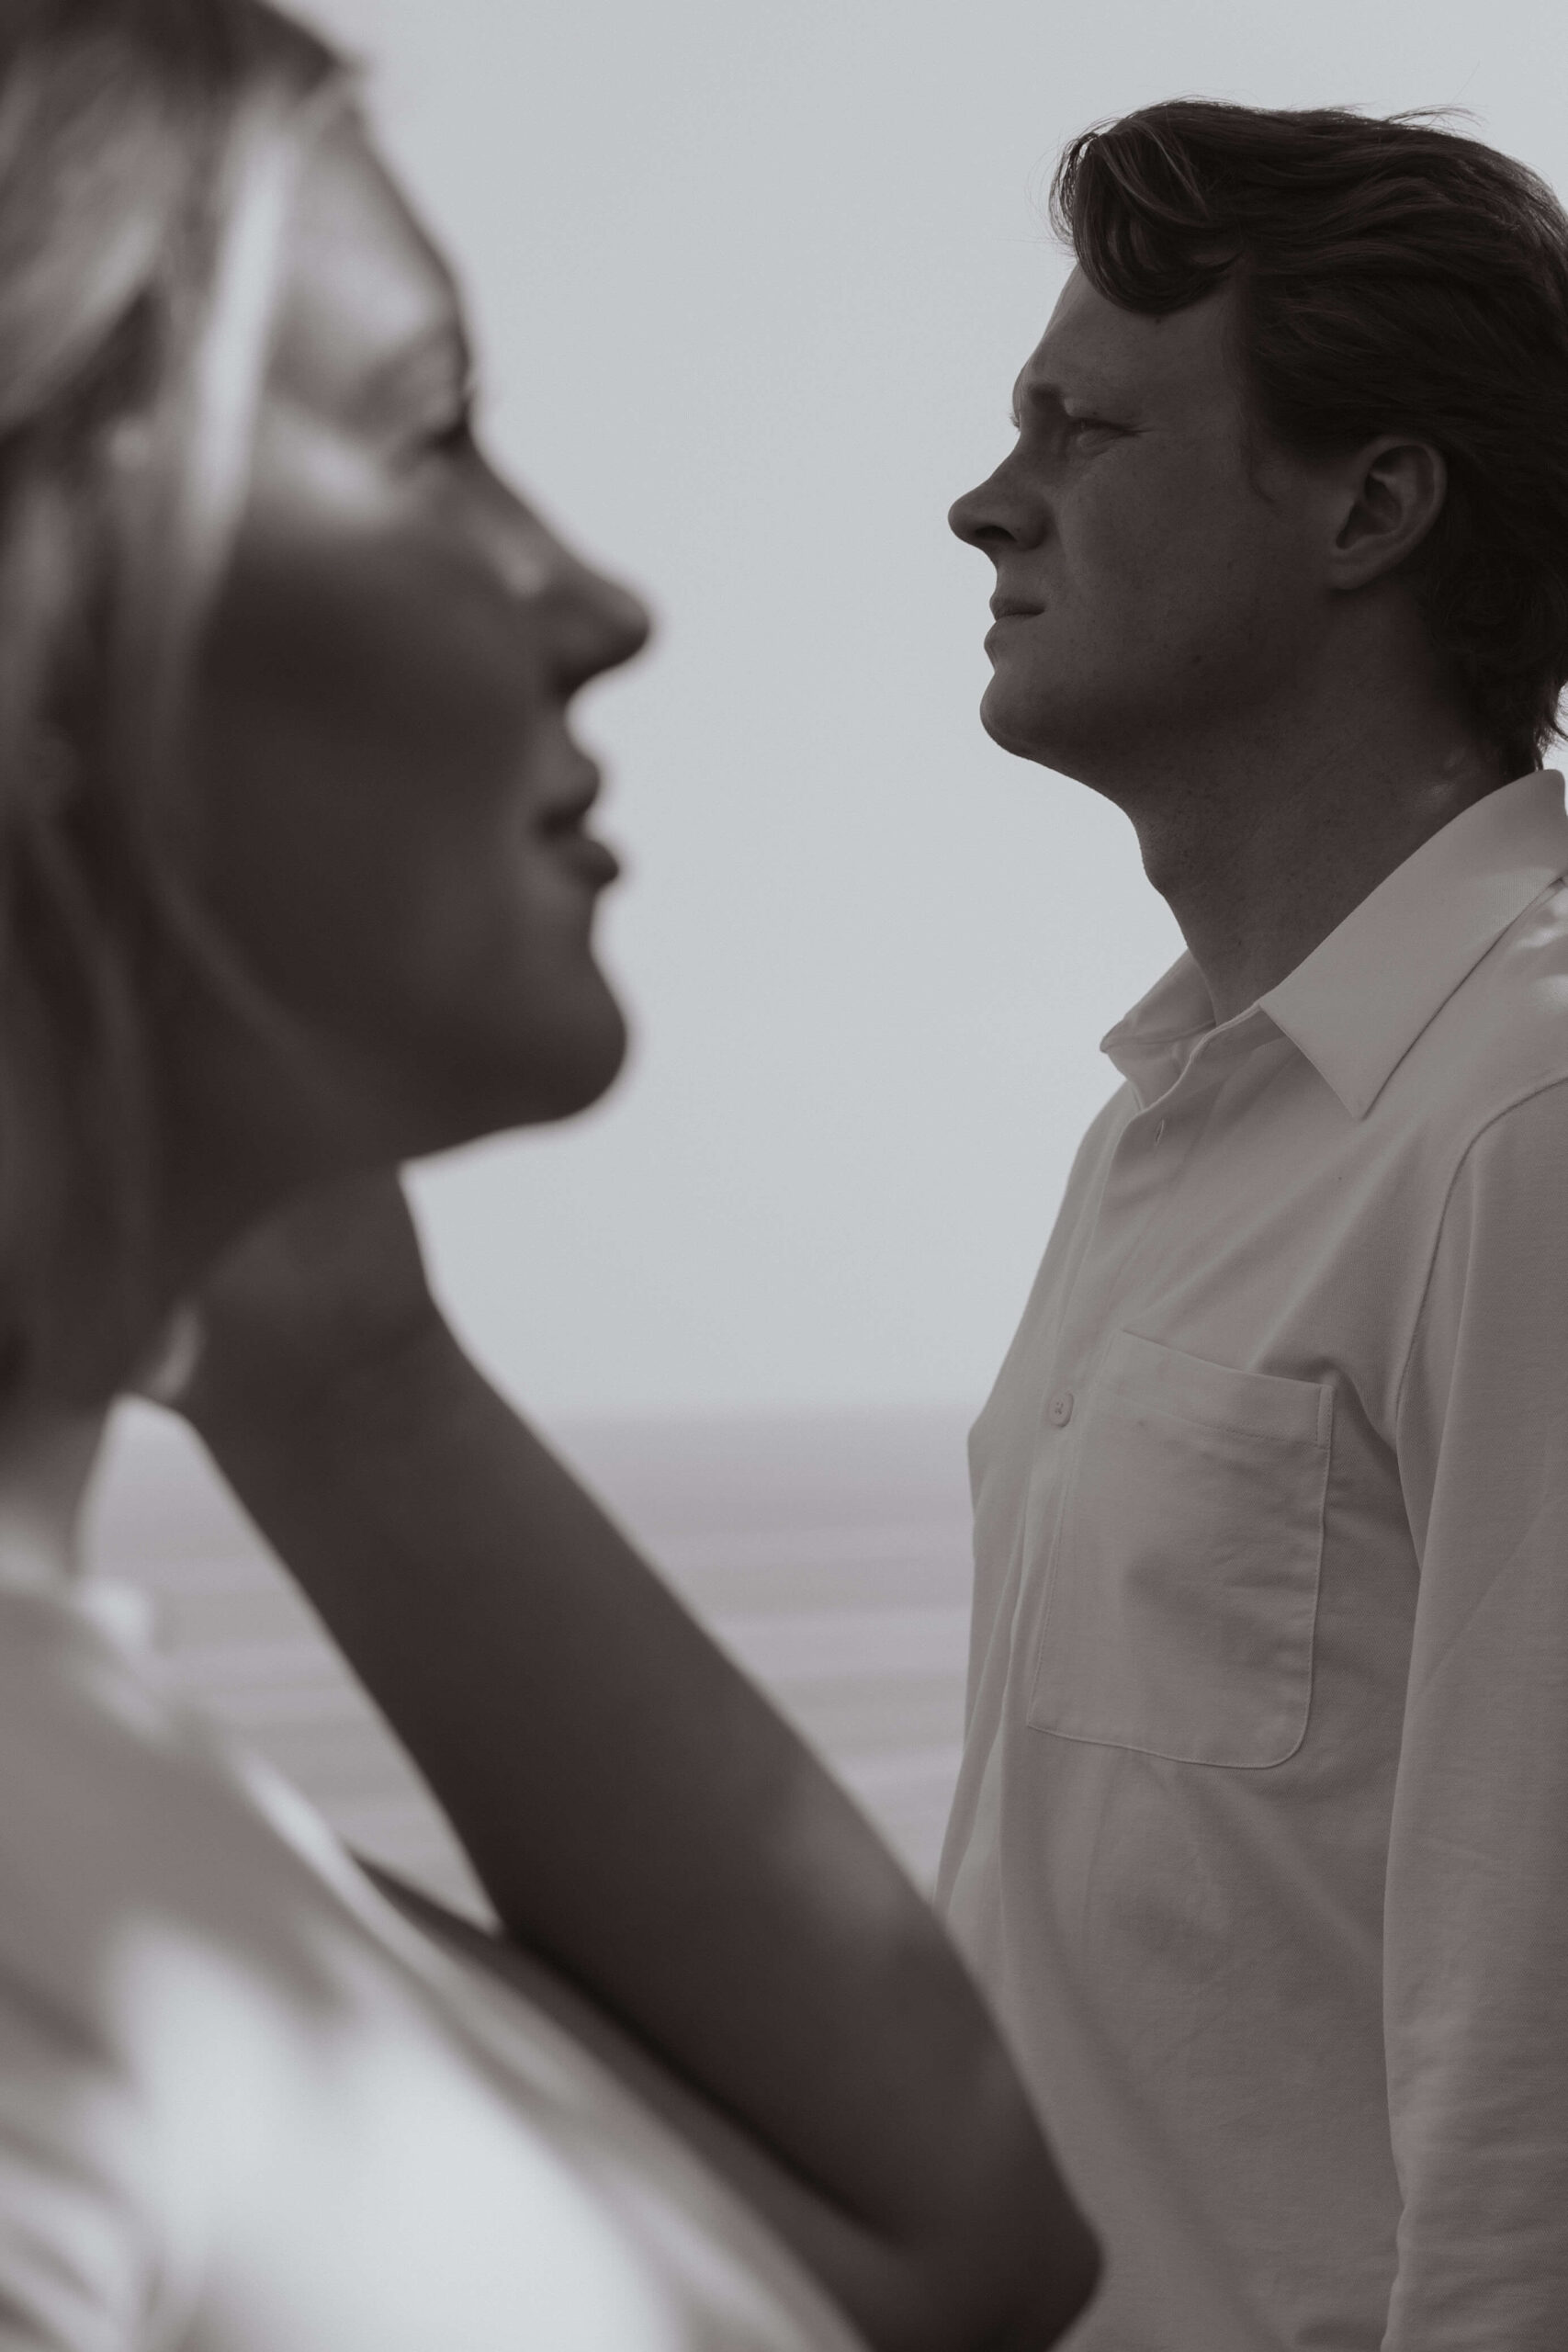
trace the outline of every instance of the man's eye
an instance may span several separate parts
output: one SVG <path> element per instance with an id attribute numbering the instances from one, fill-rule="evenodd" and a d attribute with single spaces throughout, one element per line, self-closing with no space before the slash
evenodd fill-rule
<path id="1" fill-rule="evenodd" d="M 1066 438 L 1074 439 L 1098 435 L 1115 435 L 1122 429 L 1111 422 L 1091 416 L 1073 416 L 1060 414 L 1060 428 Z M 1025 420 L 1015 413 L 1010 413 L 1008 422 L 1013 432 L 1021 435 L 1027 429 Z"/>

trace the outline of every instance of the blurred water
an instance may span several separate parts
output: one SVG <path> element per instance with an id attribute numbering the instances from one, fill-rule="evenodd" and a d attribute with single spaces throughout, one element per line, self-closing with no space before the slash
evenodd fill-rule
<path id="1" fill-rule="evenodd" d="M 958 1760 L 967 1624 L 969 1537 L 962 1414 L 858 1412 L 788 1419 L 572 1423 L 549 1434 L 679 1592 L 839 1773 L 922 1885 L 932 1877 Z M 265 1752 L 306 1792 L 348 1842 L 481 1917 L 487 1909 L 463 1857 L 418 1775 L 275 1559 L 179 1423 L 149 1407 L 119 1408 L 91 1509 L 89 1547 L 96 1573 L 139 1586 L 152 1600 L 157 1643 L 177 1684 Z"/>

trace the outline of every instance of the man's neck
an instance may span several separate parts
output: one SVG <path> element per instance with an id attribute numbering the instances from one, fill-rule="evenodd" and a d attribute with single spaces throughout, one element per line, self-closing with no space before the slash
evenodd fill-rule
<path id="1" fill-rule="evenodd" d="M 1365 755 L 1303 756 L 1227 771 L 1211 759 L 1185 783 L 1167 774 L 1160 789 L 1129 807 L 1149 879 L 1168 902 L 1213 999 L 1217 1023 L 1246 1010 L 1301 963 L 1384 878 L 1465 808 L 1508 779 L 1495 755 L 1458 732 L 1448 740 L 1393 752 L 1371 746 Z"/>

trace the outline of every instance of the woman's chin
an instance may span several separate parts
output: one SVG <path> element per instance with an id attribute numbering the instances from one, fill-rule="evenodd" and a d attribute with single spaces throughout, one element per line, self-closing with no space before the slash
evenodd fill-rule
<path id="1" fill-rule="evenodd" d="M 535 1120 L 566 1119 L 589 1108 L 608 1091 L 625 1065 L 630 1042 L 627 1023 L 618 1004 L 606 989 L 604 1006 L 594 1022 L 577 1030 L 547 1069 L 540 1069 L 534 1080 L 541 1107 L 528 1115 Z"/>
<path id="2" fill-rule="evenodd" d="M 468 1061 L 456 1055 L 446 1060 L 441 1091 L 445 1145 L 450 1145 L 515 1127 L 563 1121 L 590 1108 L 609 1091 L 626 1062 L 629 1040 L 626 1016 L 606 986 L 600 986 L 569 1009 L 562 1006 L 546 1032 L 531 1027 L 525 1035 L 492 1039 L 483 1056 Z"/>
<path id="3" fill-rule="evenodd" d="M 308 1070 L 294 1072 L 307 1083 L 273 1118 L 299 1138 L 301 1162 L 320 1161 L 320 1174 L 434 1156 L 512 1129 L 565 1120 L 588 1109 L 606 1093 L 625 1064 L 629 1044 L 626 1016 L 595 967 L 589 983 L 556 991 L 547 1009 L 519 1010 L 517 997 L 492 989 L 479 1018 L 471 993 L 439 1022 L 378 1021 L 375 1041 L 332 1038 Z M 246 1109 L 254 1113 L 254 1090 L 246 1090 Z M 293 1172 L 299 1182 L 311 1173 L 304 1165 Z"/>

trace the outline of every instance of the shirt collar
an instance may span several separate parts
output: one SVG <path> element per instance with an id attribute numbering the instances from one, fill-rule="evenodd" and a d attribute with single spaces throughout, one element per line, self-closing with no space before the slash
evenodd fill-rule
<path id="1" fill-rule="evenodd" d="M 1482 797 L 1434 834 L 1374 889 L 1303 962 L 1254 1006 L 1216 1030 L 1208 990 L 1191 956 L 1184 955 L 1100 1046 L 1145 1104 L 1175 1081 L 1205 1036 L 1248 1034 L 1263 1017 L 1298 1047 L 1355 1118 L 1363 1116 L 1404 1054 L 1504 932 L 1551 883 L 1568 872 L 1568 823 L 1561 774 L 1540 770 Z"/>

